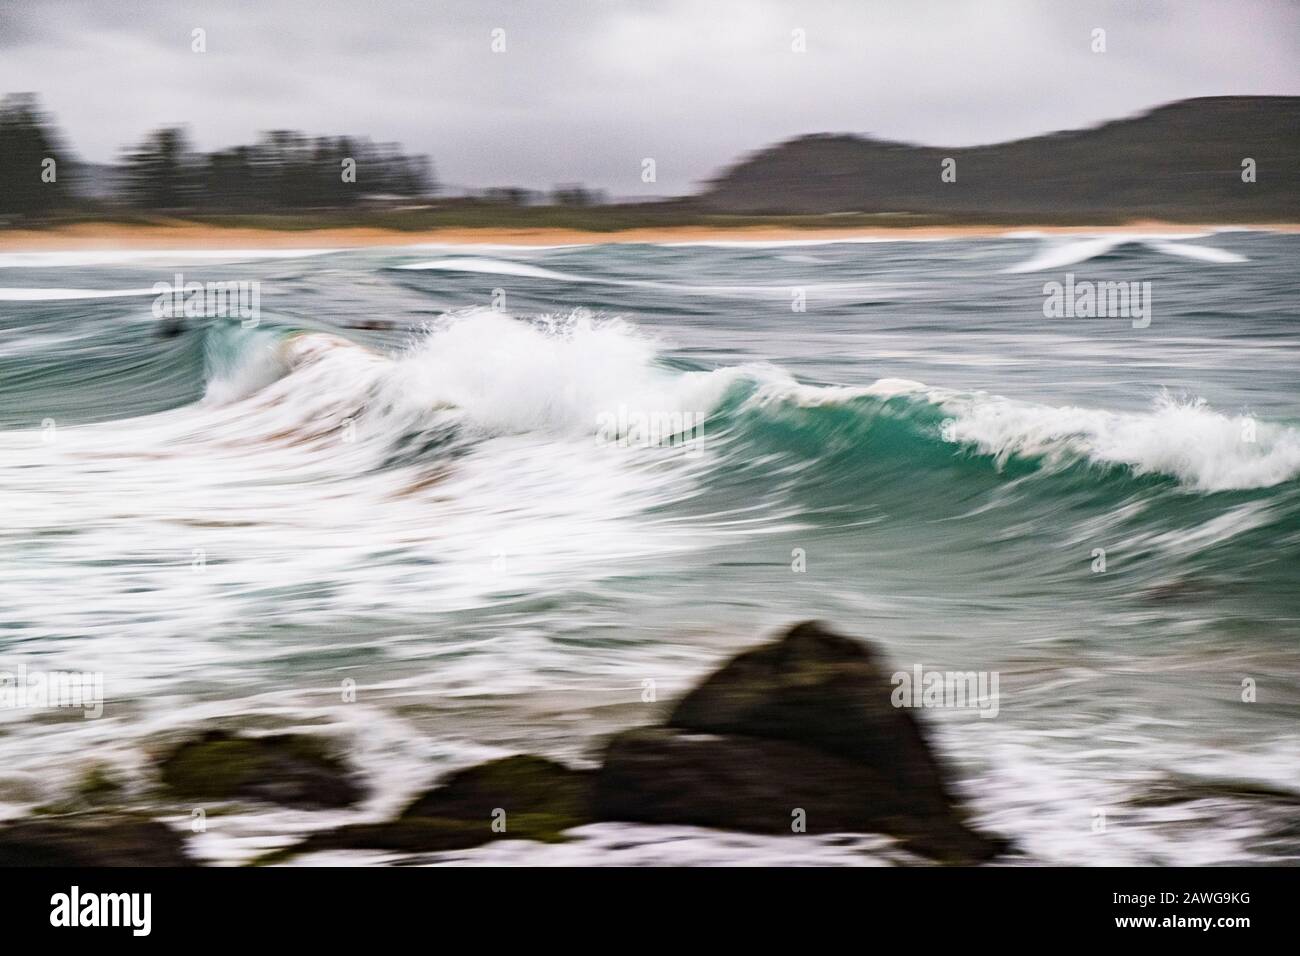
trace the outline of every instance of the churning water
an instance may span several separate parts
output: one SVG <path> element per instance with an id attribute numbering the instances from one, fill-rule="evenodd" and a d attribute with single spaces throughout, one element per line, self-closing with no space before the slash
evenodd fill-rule
<path id="1" fill-rule="evenodd" d="M 349 819 L 384 816 L 444 770 L 487 755 L 525 750 L 581 762 L 611 730 L 650 720 L 712 665 L 776 627 L 813 616 L 880 643 L 897 666 L 1000 673 L 998 718 L 942 711 L 924 713 L 982 823 L 1014 837 L 1033 860 L 1070 863 L 1294 861 L 1300 843 L 1285 805 L 1221 795 L 1156 807 L 1143 796 L 1171 782 L 1223 777 L 1296 790 L 1300 773 L 1300 390 L 1296 236 L 1225 232 L 1176 237 L 684 244 L 210 252 L 0 254 L 0 667 L 103 673 L 104 716 L 0 709 L 0 805 L 11 816 L 60 797 L 92 763 L 145 785 L 148 751 L 170 732 L 217 717 L 335 735 L 365 773 L 374 797 Z M 444 858 L 529 861 L 885 860 L 881 841 L 785 840 L 603 824 L 561 847 L 506 843 Z M 176 336 L 159 335 L 153 284 L 185 280 L 259 283 L 259 321 L 191 317 Z M 1150 282 L 1150 320 L 1046 317 L 1044 283 L 1075 280 Z M 326 819 L 304 811 L 245 811 L 211 827 L 198 844 L 211 858 L 239 860 Z M 699 422 L 683 441 L 638 441 L 636 421 Z"/>

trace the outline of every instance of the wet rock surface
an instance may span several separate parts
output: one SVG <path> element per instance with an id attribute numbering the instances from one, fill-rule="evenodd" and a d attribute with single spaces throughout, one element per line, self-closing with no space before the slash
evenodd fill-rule
<path id="1" fill-rule="evenodd" d="M 869 644 L 831 632 L 819 622 L 804 622 L 791 628 L 775 640 L 738 655 L 685 696 L 667 720 L 668 725 L 682 730 L 790 741 L 870 767 L 880 780 L 875 799 L 887 800 L 903 796 L 916 814 L 947 814 L 952 803 L 947 782 L 948 775 L 928 745 L 912 712 L 892 704 L 893 683 L 877 652 Z"/>
<path id="2" fill-rule="evenodd" d="M 164 756 L 159 765 L 163 785 L 172 795 L 189 800 L 254 800 L 301 808 L 338 808 L 352 806 L 364 795 L 346 763 L 321 738 L 303 734 L 283 734 L 259 737 L 240 736 L 216 729 L 181 744 Z"/>
<path id="3" fill-rule="evenodd" d="M 125 814 L 89 814 L 51 818 L 31 818 L 0 824 L 0 866 L 84 866 L 88 867 L 121 866 L 162 867 L 191 865 L 181 835 L 164 824 L 142 817 Z"/>
<path id="4" fill-rule="evenodd" d="M 611 740 L 594 794 L 596 813 L 601 819 L 660 824 L 681 824 L 764 833 L 885 833 L 898 837 L 910 850 L 942 860 L 973 862 L 994 856 L 1000 845 L 966 828 L 958 815 L 917 814 L 904 793 L 873 767 L 789 742 L 734 736 L 706 736 L 664 728 L 650 728 L 623 733 Z"/>
<path id="5" fill-rule="evenodd" d="M 910 710 L 893 705 L 890 673 L 872 645 L 834 633 L 818 622 L 805 622 L 731 659 L 682 698 L 663 725 L 617 732 L 604 746 L 599 770 L 575 769 L 537 755 L 513 755 L 453 772 L 410 803 L 395 819 L 325 830 L 255 861 L 274 864 L 313 850 L 374 850 L 408 854 L 463 850 L 500 839 L 561 841 L 567 831 L 594 822 L 688 825 L 769 834 L 881 833 L 896 837 L 905 848 L 943 862 L 975 864 L 1007 850 L 1007 841 L 972 830 L 953 794 L 951 779 Z M 168 799 L 265 802 L 303 809 L 337 809 L 356 805 L 364 793 L 347 763 L 320 737 L 302 734 L 249 736 L 213 729 L 173 747 L 157 761 L 163 790 Z M 161 823 L 97 803 L 119 801 L 123 790 L 99 769 L 88 776 L 72 812 L 0 825 L 0 862 L 16 865 L 182 865 L 187 862 L 182 836 Z"/>
<path id="6" fill-rule="evenodd" d="M 285 854 L 324 849 L 377 849 L 422 852 L 469 848 L 497 838 L 559 840 L 563 831 L 593 821 L 688 825 L 770 834 L 879 832 L 895 836 L 910 850 L 945 862 L 970 863 L 986 860 L 1007 849 L 1005 841 L 972 831 L 951 794 L 947 772 L 930 748 L 914 715 L 890 702 L 894 685 L 871 646 L 810 622 L 795 626 L 775 640 L 738 655 L 681 699 L 664 726 L 629 729 L 608 741 L 598 772 L 574 770 L 544 758 L 521 755 L 462 770 L 413 802 L 396 820 L 381 824 L 353 826 L 317 835 Z M 492 829 L 494 810 L 505 811 L 504 830 Z"/>
<path id="7" fill-rule="evenodd" d="M 272 856 L 272 860 L 301 852 L 336 849 L 369 849 L 408 852 L 432 852 L 469 848 L 496 839 L 558 840 L 562 831 L 591 822 L 590 789 L 592 773 L 573 769 L 544 758 L 528 755 L 515 755 L 458 771 L 414 801 L 397 819 L 386 823 L 353 825 L 314 835 L 296 847 Z"/>
<path id="8" fill-rule="evenodd" d="M 890 702 L 893 686 L 875 651 L 868 644 L 833 633 L 815 621 L 796 625 L 774 641 L 738 655 L 684 697 L 663 727 L 633 730 L 614 736 L 605 752 L 593 797 L 597 815 L 603 819 L 696 825 L 767 832 L 881 832 L 899 837 L 910 849 L 947 862 L 978 862 L 1005 850 L 1005 841 L 972 831 L 951 794 L 948 773 L 931 750 L 914 715 Z"/>

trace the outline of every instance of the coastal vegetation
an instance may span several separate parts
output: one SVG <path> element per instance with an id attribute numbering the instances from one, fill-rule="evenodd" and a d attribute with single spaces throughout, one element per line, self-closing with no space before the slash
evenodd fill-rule
<path id="1" fill-rule="evenodd" d="M 96 164 L 81 160 L 33 94 L 13 94 L 0 103 L 0 225 L 43 228 L 83 222 L 154 226 L 184 221 L 219 227 L 295 231 L 363 226 L 406 233 L 446 229 L 564 229 L 594 232 L 677 227 L 883 228 L 972 224 L 1108 225 L 1147 219 L 1175 222 L 1276 223 L 1300 221 L 1300 97 L 1211 97 L 1185 100 L 1089 129 L 1052 133 L 1011 142 L 960 148 L 912 145 L 856 135 L 806 135 L 758 151 L 736 162 L 692 195 L 620 202 L 582 184 L 564 183 L 546 191 L 506 185 L 451 192 L 438 183 L 431 158 L 357 135 L 315 136 L 284 130 L 264 132 L 254 143 L 204 153 L 193 148 L 185 127 L 161 127 L 124 151 L 118 164 Z"/>

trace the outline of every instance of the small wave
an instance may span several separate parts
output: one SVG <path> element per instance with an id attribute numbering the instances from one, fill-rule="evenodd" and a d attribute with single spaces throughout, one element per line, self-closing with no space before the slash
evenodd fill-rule
<path id="1" fill-rule="evenodd" d="M 291 371 L 293 364 L 287 346 L 293 339 L 284 340 L 279 333 L 257 328 L 247 329 L 236 323 L 222 323 L 210 327 L 204 339 L 206 374 L 205 400 L 210 404 L 225 405 L 247 398 Z"/>
<path id="2" fill-rule="evenodd" d="M 1229 251 L 1212 247 L 1192 245 L 1162 240 L 1153 240 L 1145 242 L 1148 247 L 1164 254 L 1196 260 L 1217 263 L 1237 263 L 1247 261 L 1246 257 Z"/>
<path id="3" fill-rule="evenodd" d="M 491 310 L 476 310 L 451 317 L 398 360 L 385 387 L 385 396 L 407 408 L 456 406 L 472 427 L 494 433 L 538 432 L 575 437 L 593 435 L 600 413 L 614 411 L 621 406 L 648 411 L 709 411 L 718 404 L 731 381 L 744 374 L 740 369 L 722 369 L 712 372 L 680 372 L 659 364 L 659 342 L 620 319 L 599 319 L 582 312 L 562 317 L 525 322 Z"/>
<path id="4" fill-rule="evenodd" d="M 439 259 L 400 265 L 393 267 L 400 270 L 465 272 L 553 280 L 551 281 L 605 283 L 609 281 L 558 272 L 527 264 L 504 260 L 485 258 L 464 257 Z"/>
<path id="5" fill-rule="evenodd" d="M 663 365 L 658 342 L 620 319 L 596 319 L 585 313 L 529 322 L 482 308 L 449 317 L 408 351 L 390 359 L 336 337 L 312 333 L 289 339 L 269 358 L 256 348 L 254 365 L 227 362 L 229 382 L 208 387 L 211 396 L 242 396 L 282 371 L 312 368 L 312 375 L 290 375 L 283 397 L 319 418 L 320 401 L 379 410 L 373 413 L 387 420 L 374 431 L 392 438 L 427 426 L 430 415 L 455 409 L 461 426 L 483 435 L 542 434 L 581 440 L 594 434 L 600 414 L 620 409 L 724 415 L 717 427 L 745 428 L 748 411 L 764 416 L 800 409 L 875 419 L 884 414 L 909 423 L 904 455 L 947 444 L 993 458 L 1000 467 L 1015 458 L 1052 469 L 1081 462 L 1136 474 L 1174 478 L 1186 490 L 1205 493 L 1270 487 L 1300 478 L 1300 432 L 1290 426 L 1216 412 L 1204 402 L 1159 395 L 1150 411 L 1136 412 L 1035 404 L 982 393 L 965 393 L 902 379 L 882 379 L 866 387 L 813 386 L 800 383 L 782 369 L 765 365 L 728 366 L 708 371 L 680 371 Z M 807 428 L 825 427 L 809 418 Z"/>
<path id="6" fill-rule="evenodd" d="M 440 259 L 394 266 L 401 270 L 462 272 L 519 277 L 571 283 L 582 283 L 648 289 L 677 294 L 740 298 L 763 297 L 789 298 L 790 286 L 735 285 L 727 286 L 682 285 L 631 279 L 604 278 L 559 272 L 528 264 L 507 260 L 465 257 Z M 839 298 L 853 298 L 866 294 L 899 295 L 898 286 L 889 287 L 877 282 L 849 282 L 805 286 L 807 292 L 819 296 Z"/>
<path id="7" fill-rule="evenodd" d="M 1109 234 L 1064 242 L 1050 240 L 1030 259 L 1004 269 L 1003 273 L 1022 273 L 1050 270 L 1078 264 L 1102 257 L 1124 248 L 1145 249 L 1167 255 L 1220 264 L 1247 262 L 1245 257 L 1229 251 L 1211 247 L 1185 244 L 1182 240 L 1192 236 L 1140 236 L 1132 234 Z"/>
<path id="8" fill-rule="evenodd" d="M 244 249 L 236 250 L 101 250 L 22 252 L 0 254 L 0 268 L 47 268 L 113 266 L 126 266 L 144 263 L 153 264 L 180 263 L 194 261 L 230 262 L 263 259 L 290 259 L 324 255 L 343 250 L 335 249 Z"/>
<path id="9" fill-rule="evenodd" d="M 1141 240 L 1156 239 L 1178 240 L 1206 238 L 1221 232 L 1234 231 L 1232 227 L 1217 227 L 1210 231 L 1179 232 L 1139 233 L 1125 231 L 1121 232 L 1105 232 L 1082 234 L 1094 236 L 1103 236 Z M 1030 229 L 1032 230 L 1013 230 L 1001 234 L 1002 239 L 1033 239 L 1046 240 L 1051 239 L 1062 240 L 1063 234 Z M 1235 231 L 1252 231 L 1248 229 L 1240 229 Z M 1069 234 L 1064 234 L 1064 238 L 1068 240 Z"/>
<path id="10" fill-rule="evenodd" d="M 301 421 L 322 417 L 322 405 L 365 409 L 369 433 L 392 440 L 429 426 L 433 418 L 454 409 L 460 425 L 482 436 L 534 433 L 564 438 L 590 438 L 597 430 L 600 414 L 619 411 L 708 413 L 719 405 L 732 384 L 755 373 L 745 366 L 699 372 L 672 370 L 659 363 L 659 343 L 619 318 L 599 319 L 585 313 L 526 321 L 492 310 L 477 309 L 448 316 L 402 354 L 386 356 L 331 334 L 302 333 L 285 338 L 263 330 L 215 329 L 209 346 L 208 400 L 220 405 L 248 398 L 273 381 L 275 390 L 260 401 L 297 411 Z"/>
<path id="11" fill-rule="evenodd" d="M 989 397 L 952 397 L 939 401 L 942 408 L 954 416 L 955 438 L 1003 461 L 1013 455 L 1051 460 L 1078 457 L 1106 466 L 1126 466 L 1134 475 L 1169 475 L 1190 489 L 1205 492 L 1254 489 L 1274 486 L 1300 477 L 1300 434 L 1295 429 L 1212 411 L 1203 400 L 1180 401 L 1162 393 L 1151 412 L 1125 413 L 1074 407 L 1040 406 Z"/>
<path id="12" fill-rule="evenodd" d="M 922 445 L 948 444 L 993 458 L 1000 467 L 1014 460 L 1034 462 L 1053 471 L 1081 462 L 1106 468 L 1122 468 L 1135 476 L 1160 475 L 1176 479 L 1185 490 L 1208 493 L 1273 487 L 1300 478 L 1300 432 L 1289 426 L 1215 412 L 1199 399 L 1181 401 L 1162 393 L 1148 412 L 1118 412 L 1082 407 L 1039 405 L 982 393 L 964 393 L 900 379 L 883 379 L 867 387 L 815 387 L 784 379 L 771 379 L 757 388 L 742 406 L 772 415 L 790 407 L 841 412 L 847 408 L 868 419 L 901 418 L 911 421 L 910 436 L 897 454 L 920 454 Z M 885 406 L 900 401 L 906 404 L 903 411 Z M 864 454 L 881 454 L 884 449 L 862 448 Z"/>
<path id="13" fill-rule="evenodd" d="M 448 252 L 455 252 L 467 249 L 477 251 L 488 250 L 506 252 L 531 253 L 539 253 L 557 250 L 582 249 L 590 248 L 600 243 L 527 243 L 457 242 L 428 242 L 401 246 L 387 247 L 391 251 L 406 253 L 416 250 L 438 250 Z"/>
<path id="14" fill-rule="evenodd" d="M 150 296 L 157 296 L 157 291 L 152 289 L 110 290 L 65 289 L 55 288 L 0 288 L 0 301 L 61 301 Z"/>
<path id="15" fill-rule="evenodd" d="M 775 249 L 850 244 L 903 243 L 907 242 L 922 243 L 944 242 L 965 237 L 958 236 L 850 236 L 826 238 L 791 239 L 705 240 L 689 240 L 646 244 L 667 248 L 680 248 L 703 247 L 729 249 Z"/>

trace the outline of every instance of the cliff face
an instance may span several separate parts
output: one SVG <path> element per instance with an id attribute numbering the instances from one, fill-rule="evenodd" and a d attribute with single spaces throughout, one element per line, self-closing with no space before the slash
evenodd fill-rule
<path id="1" fill-rule="evenodd" d="M 1109 219 L 1154 218 L 1189 221 L 1279 221 L 1300 219 L 1300 97 L 1241 97 L 1199 98 L 1172 103 L 1135 118 L 1110 122 L 1096 128 L 1063 132 L 992 145 L 966 148 L 924 147 L 847 135 L 814 135 L 791 140 L 752 155 L 721 175 L 700 197 L 701 204 L 716 212 L 758 214 L 895 213 L 945 219 Z M 941 180 L 941 163 L 947 156 L 956 160 L 956 182 Z M 1256 183 L 1242 182 L 1242 160 L 1256 160 Z"/>

